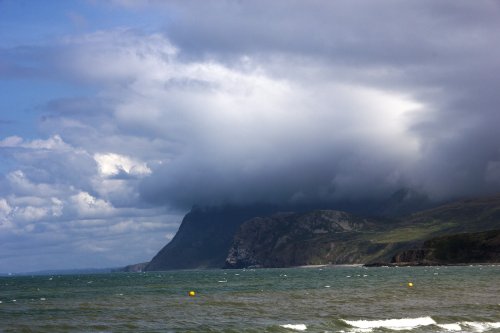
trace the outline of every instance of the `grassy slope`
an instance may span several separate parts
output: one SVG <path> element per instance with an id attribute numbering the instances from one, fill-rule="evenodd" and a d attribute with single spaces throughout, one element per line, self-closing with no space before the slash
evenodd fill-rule
<path id="1" fill-rule="evenodd" d="M 366 257 L 366 261 L 374 261 L 378 260 L 385 261 L 398 251 L 413 247 L 423 243 L 427 240 L 440 236 L 500 229 L 500 196 L 494 196 L 485 198 L 458 201 L 432 209 L 415 213 L 404 218 L 400 221 L 391 225 L 383 224 L 381 230 L 372 234 L 365 233 L 362 238 L 376 244 L 386 245 L 381 250 Z"/>
<path id="2" fill-rule="evenodd" d="M 347 213 L 340 219 L 334 218 L 335 214 L 330 211 L 315 211 L 302 214 L 294 214 L 254 219 L 244 223 L 235 237 L 237 248 L 250 255 L 247 264 L 256 264 L 265 267 L 281 267 L 301 265 L 389 262 L 394 255 L 403 251 L 421 248 L 424 243 L 436 237 L 493 230 L 500 230 L 500 196 L 459 201 L 428 210 L 415 213 L 398 220 L 390 219 L 363 219 Z M 349 222 L 350 227 L 344 228 L 332 222 L 331 218 L 338 222 L 343 220 Z M 245 265 L 245 259 L 239 262 Z"/>
<path id="3" fill-rule="evenodd" d="M 302 247 L 309 256 L 308 264 L 318 264 L 331 262 L 336 263 L 348 263 L 353 262 L 364 263 L 378 261 L 389 261 L 393 255 L 401 251 L 419 246 L 428 240 L 441 236 L 500 229 L 500 196 L 458 201 L 432 209 L 412 214 L 397 221 L 381 220 L 375 228 L 364 228 L 360 231 L 340 234 L 319 235 L 308 239 Z M 334 249 L 329 245 L 335 241 Z"/>

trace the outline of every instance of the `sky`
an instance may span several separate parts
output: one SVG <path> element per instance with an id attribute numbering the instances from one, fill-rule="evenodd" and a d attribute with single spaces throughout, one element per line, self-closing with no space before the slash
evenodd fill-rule
<path id="1" fill-rule="evenodd" d="M 426 0 L 249 1 L 61 0 L 46 1 L 0 0 L 0 273 L 66 268 L 115 267 L 149 260 L 174 236 L 184 214 L 194 205 L 214 206 L 228 204 L 309 204 L 347 200 L 367 200 L 389 196 L 400 188 L 410 188 L 436 201 L 500 193 L 500 21 L 500 1 Z"/>

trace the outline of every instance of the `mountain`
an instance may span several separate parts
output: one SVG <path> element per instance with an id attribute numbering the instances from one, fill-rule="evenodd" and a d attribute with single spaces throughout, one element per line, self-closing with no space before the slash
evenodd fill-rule
<path id="1" fill-rule="evenodd" d="M 498 234 L 500 229 L 500 195 L 495 196 L 457 201 L 436 208 L 415 213 L 405 218 L 396 229 L 389 231 L 377 239 L 381 242 L 391 242 L 399 245 L 401 250 L 393 253 L 388 253 L 380 258 L 384 262 L 389 262 L 399 264 L 442 264 L 500 262 L 500 243 Z M 393 256 L 389 261 L 389 255 Z"/>
<path id="2" fill-rule="evenodd" d="M 274 212 L 276 208 L 269 205 L 233 206 L 229 206 L 207 208 L 195 207 L 185 216 L 175 236 L 150 262 L 145 268 L 146 271 L 153 271 L 175 269 L 206 268 L 219 268 L 223 266 L 227 255 L 227 251 L 231 244 L 233 237 L 241 223 L 256 216 L 268 215 Z"/>
<path id="3" fill-rule="evenodd" d="M 257 217 L 242 224 L 235 236 L 225 263 L 225 268 L 262 267 L 284 267 L 317 264 L 335 264 L 361 262 L 366 254 L 362 249 L 366 248 L 367 252 L 374 251 L 368 241 L 361 240 L 359 236 L 364 233 L 376 230 L 376 220 L 362 218 L 346 212 L 331 210 L 319 210 L 306 213 L 282 213 L 267 217 Z"/>
<path id="4" fill-rule="evenodd" d="M 405 212 L 430 205 L 428 199 L 415 192 L 403 189 L 397 192 L 387 200 L 380 200 L 379 205 L 348 202 L 338 203 L 333 209 L 327 205 L 318 206 L 280 207 L 268 205 L 205 207 L 194 207 L 184 218 L 174 238 L 144 267 L 146 271 L 177 269 L 261 266 L 266 267 L 303 265 L 308 264 L 375 263 L 389 263 L 401 252 L 423 248 L 425 242 L 435 237 L 500 229 L 500 196 L 457 201 L 411 214 Z M 288 213 L 275 212 L 292 211 Z"/>
<path id="5" fill-rule="evenodd" d="M 352 264 L 356 263 L 401 264 L 438 264 L 500 261 L 498 236 L 500 228 L 500 197 L 494 197 L 459 201 L 432 209 L 412 214 L 398 220 L 381 218 L 375 219 L 362 218 L 346 212 L 324 210 L 298 214 L 281 214 L 268 217 L 254 218 L 241 225 L 228 252 L 225 264 L 225 268 L 260 267 L 283 267 L 319 264 Z"/>
<path id="6" fill-rule="evenodd" d="M 500 262 L 500 230 L 490 230 L 490 231 L 449 235 L 432 238 L 424 242 L 421 247 L 415 248 L 400 252 L 394 255 L 391 261 L 392 264 L 421 265 L 452 264 L 475 263 L 496 263 Z"/>

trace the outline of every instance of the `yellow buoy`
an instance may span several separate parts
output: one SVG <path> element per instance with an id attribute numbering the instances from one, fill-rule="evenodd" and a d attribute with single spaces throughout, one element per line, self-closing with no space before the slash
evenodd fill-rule
<path id="1" fill-rule="evenodd" d="M 194 291 L 189 291 L 188 295 L 191 297 L 194 297 L 196 294 L 196 292 Z"/>
<path id="2" fill-rule="evenodd" d="M 413 287 L 414 286 L 412 282 L 408 282 L 408 287 Z"/>

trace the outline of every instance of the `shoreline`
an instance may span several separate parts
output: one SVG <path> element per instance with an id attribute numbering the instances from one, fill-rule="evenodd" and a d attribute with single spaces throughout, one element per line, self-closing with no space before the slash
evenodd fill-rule
<path id="1" fill-rule="evenodd" d="M 308 265 L 292 266 L 289 268 L 313 268 L 332 267 L 362 267 L 366 264 L 320 264 L 316 265 Z"/>
<path id="2" fill-rule="evenodd" d="M 429 267 L 444 266 L 442 267 L 451 266 L 496 266 L 500 265 L 500 262 L 482 263 L 425 263 L 420 263 L 405 262 L 401 263 L 372 263 L 362 264 L 363 267 Z"/>

